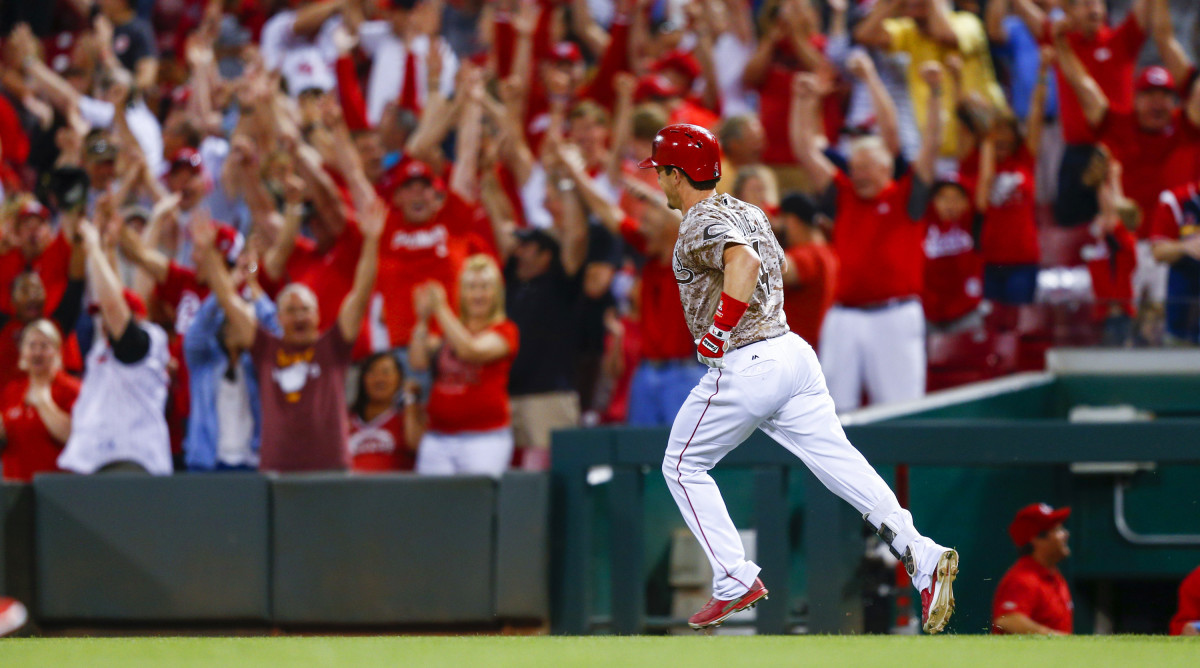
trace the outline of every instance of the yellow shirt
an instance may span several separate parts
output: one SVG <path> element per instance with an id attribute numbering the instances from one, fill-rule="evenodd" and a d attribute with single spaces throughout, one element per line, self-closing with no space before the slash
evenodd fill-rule
<path id="1" fill-rule="evenodd" d="M 943 63 L 956 49 L 938 42 L 920 29 L 912 18 L 885 19 L 883 26 L 890 38 L 890 51 L 909 54 L 907 71 L 908 87 L 919 131 L 924 132 L 928 110 L 930 91 L 920 75 L 921 64 L 931 60 Z M 1007 102 L 997 81 L 990 57 L 984 26 L 978 17 L 970 12 L 957 11 L 950 14 L 950 25 L 958 40 L 958 52 L 963 61 L 962 78 L 963 95 L 978 93 L 1001 109 L 1007 109 Z M 957 157 L 959 128 L 953 95 L 946 89 L 943 95 L 943 138 L 941 152 L 942 157 Z"/>

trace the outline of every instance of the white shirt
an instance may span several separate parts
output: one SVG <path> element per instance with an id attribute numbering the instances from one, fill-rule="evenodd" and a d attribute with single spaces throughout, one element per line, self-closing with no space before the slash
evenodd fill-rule
<path id="1" fill-rule="evenodd" d="M 359 31 L 361 47 L 373 58 L 366 96 L 368 122 L 373 126 L 378 124 L 388 103 L 398 101 L 404 85 L 405 65 L 409 49 L 416 55 L 417 97 L 419 103 L 424 107 L 427 96 L 427 58 L 431 45 L 428 36 L 420 35 L 412 39 L 407 45 L 393 34 L 389 23 L 384 21 L 373 21 L 362 24 Z M 439 89 L 446 98 L 452 95 L 458 66 L 458 59 L 444 39 L 439 38 L 436 47 L 440 51 L 443 62 Z"/>
<path id="2" fill-rule="evenodd" d="M 252 450 L 251 445 L 254 433 L 254 421 L 250 406 L 250 399 L 244 371 L 236 361 L 231 364 L 227 360 L 225 369 L 218 380 L 216 392 L 216 411 L 218 423 L 217 462 L 227 466 L 258 466 L 258 457 Z M 229 381 L 225 374 L 231 365 L 235 375 L 234 381 Z"/>
<path id="3" fill-rule="evenodd" d="M 746 65 L 754 53 L 755 48 L 753 44 L 743 43 L 730 32 L 724 32 L 716 38 L 713 48 L 713 58 L 716 68 L 716 76 L 721 102 L 722 116 L 726 118 L 741 114 L 753 115 L 756 111 L 753 102 L 754 96 L 742 86 L 742 76 Z M 698 77 L 697 84 L 703 80 Z"/>
<path id="4" fill-rule="evenodd" d="M 290 94 L 294 96 L 307 89 L 314 88 L 327 91 L 336 86 L 336 77 L 333 65 L 337 58 L 337 50 L 332 40 L 332 31 L 341 23 L 337 20 L 327 19 L 313 39 L 294 33 L 296 11 L 283 11 L 272 17 L 263 27 L 260 43 L 260 50 L 264 65 L 268 70 L 281 72 Z"/>
<path id="5" fill-rule="evenodd" d="M 144 154 L 151 174 L 157 174 L 162 170 L 163 152 L 163 143 L 161 127 L 157 119 L 141 100 L 126 106 L 125 119 L 130 130 Z M 79 109 L 82 117 L 93 127 L 104 129 L 112 128 L 116 108 L 111 103 L 82 95 L 80 99 Z"/>
<path id="6" fill-rule="evenodd" d="M 124 364 L 116 359 L 104 331 L 102 322 L 96 317 L 96 338 L 87 358 L 87 372 L 72 412 L 72 429 L 70 437 L 58 460 L 59 468 L 82 474 L 91 474 L 108 464 L 121 461 L 135 462 L 154 475 L 170 475 L 173 470 L 168 429 L 164 414 L 168 392 L 168 349 L 166 332 L 156 324 L 145 322 L 139 324 L 150 336 L 150 348 L 145 357 L 134 364 Z"/>

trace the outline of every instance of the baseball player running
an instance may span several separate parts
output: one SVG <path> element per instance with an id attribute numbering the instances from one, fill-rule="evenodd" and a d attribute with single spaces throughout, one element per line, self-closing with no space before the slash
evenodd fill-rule
<path id="1" fill-rule="evenodd" d="M 768 595 L 756 564 L 746 560 L 742 543 L 709 470 L 758 428 L 799 457 L 822 483 L 861 512 L 904 565 L 922 597 L 924 631 L 932 634 L 943 630 L 954 609 L 952 586 L 958 567 L 958 553 L 921 536 L 889 487 L 845 437 L 813 348 L 789 330 L 783 311 L 782 252 L 761 209 L 714 190 L 721 173 L 717 139 L 708 131 L 696 125 L 680 124 L 665 126 L 655 138 L 651 157 L 639 163 L 642 168 L 654 167 L 670 206 L 684 214 L 674 252 L 673 267 L 690 330 L 697 339 L 697 356 L 710 369 L 691 392 L 675 419 L 663 463 L 664 476 L 685 520 L 706 553 L 714 573 L 713 598 L 688 621 L 695 630 L 719 626 L 732 614 L 751 607 Z"/>

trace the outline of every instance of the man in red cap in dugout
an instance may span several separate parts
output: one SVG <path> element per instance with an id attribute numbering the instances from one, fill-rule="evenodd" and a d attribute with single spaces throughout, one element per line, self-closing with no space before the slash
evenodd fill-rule
<path id="1" fill-rule="evenodd" d="M 1056 565 L 1071 554 L 1067 542 L 1070 534 L 1062 525 L 1070 514 L 1070 508 L 1055 509 L 1045 503 L 1035 503 L 1020 509 L 1009 527 L 1009 533 L 1021 556 L 1002 578 L 994 596 L 992 615 L 992 634 L 1024 634 L 1063 635 L 1073 633 L 1073 604 L 1067 584 Z"/>

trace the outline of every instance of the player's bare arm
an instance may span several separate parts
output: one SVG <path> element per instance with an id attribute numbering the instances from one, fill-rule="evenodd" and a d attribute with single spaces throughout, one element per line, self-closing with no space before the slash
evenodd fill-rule
<path id="1" fill-rule="evenodd" d="M 744 302 L 749 302 L 758 282 L 761 262 L 759 255 L 753 248 L 740 244 L 727 246 L 724 252 L 724 258 L 725 266 L 723 292 L 737 300 Z"/>

